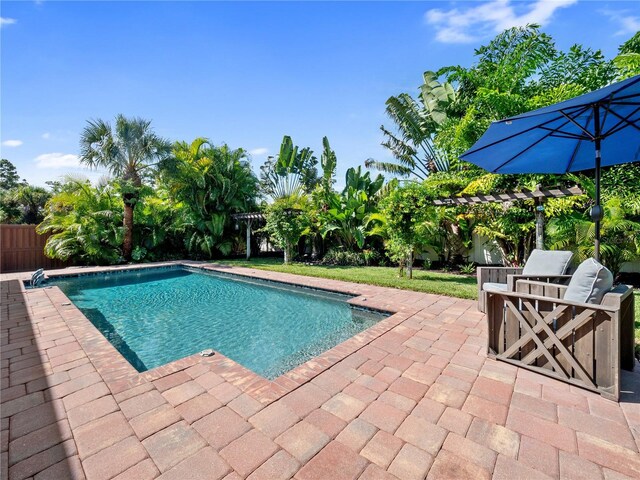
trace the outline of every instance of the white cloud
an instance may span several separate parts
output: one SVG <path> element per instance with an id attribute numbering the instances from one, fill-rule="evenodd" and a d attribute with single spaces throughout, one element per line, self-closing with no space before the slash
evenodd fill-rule
<path id="1" fill-rule="evenodd" d="M 50 132 L 46 132 L 42 134 L 41 138 L 45 140 L 47 140 L 51 139 L 51 134 Z"/>
<path id="2" fill-rule="evenodd" d="M 18 147 L 22 145 L 24 143 L 20 140 L 7 140 L 2 142 L 2 146 L 9 147 Z"/>
<path id="3" fill-rule="evenodd" d="M 13 24 L 17 23 L 17 20 L 13 18 L 4 17 L 0 17 L 0 27 L 2 27 Z"/>
<path id="4" fill-rule="evenodd" d="M 45 153 L 47 154 L 42 154 L 35 158 L 36 163 L 38 168 L 53 168 L 76 167 L 80 166 L 78 156 L 73 154 L 53 153 Z"/>
<path id="5" fill-rule="evenodd" d="M 248 153 L 252 156 L 259 156 L 267 154 L 269 150 L 265 147 L 260 147 L 248 151 Z"/>
<path id="6" fill-rule="evenodd" d="M 436 40 L 445 43 L 467 43 L 491 36 L 508 28 L 534 23 L 544 25 L 548 23 L 556 10 L 574 4 L 578 0 L 538 0 L 531 2 L 517 2 L 510 0 L 492 0 L 473 7 L 468 7 L 469 3 L 465 4 L 465 8 L 453 8 L 449 10 L 434 9 L 428 10 L 425 14 L 425 21 L 436 28 Z"/>
<path id="7" fill-rule="evenodd" d="M 618 36 L 623 35 L 634 34 L 640 30 L 640 16 L 634 16 L 627 10 L 620 10 L 616 11 L 610 10 L 602 10 L 599 12 L 608 17 L 613 22 L 618 24 L 619 30 L 614 34 Z"/>

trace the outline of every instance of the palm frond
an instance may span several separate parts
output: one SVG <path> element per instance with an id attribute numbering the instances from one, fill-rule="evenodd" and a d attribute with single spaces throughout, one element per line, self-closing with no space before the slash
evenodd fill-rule
<path id="1" fill-rule="evenodd" d="M 377 161 L 373 159 L 367 159 L 365 162 L 365 166 L 368 168 L 372 168 L 389 173 L 405 177 L 407 177 L 413 173 L 413 171 L 411 168 L 389 162 L 383 162 Z"/>

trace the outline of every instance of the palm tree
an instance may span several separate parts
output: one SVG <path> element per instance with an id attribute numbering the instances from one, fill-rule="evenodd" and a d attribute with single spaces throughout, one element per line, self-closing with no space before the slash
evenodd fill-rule
<path id="1" fill-rule="evenodd" d="M 80 143 L 81 152 L 80 161 L 92 168 L 103 167 L 119 180 L 124 204 L 124 217 L 123 221 L 124 233 L 122 253 L 126 260 L 130 260 L 133 246 L 133 218 L 135 205 L 139 199 L 144 176 L 159 162 L 168 157 L 171 152 L 171 144 L 166 140 L 156 135 L 150 127 L 151 122 L 140 118 L 128 118 L 121 114 L 116 117 L 115 127 L 102 120 L 90 120 L 82 133 Z"/>
<path id="2" fill-rule="evenodd" d="M 348 168 L 345 177 L 345 187 L 340 194 L 333 192 L 327 197 L 328 203 L 320 214 L 321 223 L 320 232 L 324 239 L 330 234 L 343 247 L 348 251 L 353 251 L 364 248 L 367 237 L 371 236 L 376 229 L 379 218 L 377 206 L 377 202 L 384 183 L 384 177 L 380 174 L 373 180 L 369 171 L 363 173 L 360 165 L 356 168 Z"/>
<path id="3" fill-rule="evenodd" d="M 365 162 L 365 166 L 370 167 L 400 176 L 413 176 L 423 180 L 431 173 L 437 171 L 445 171 L 449 169 L 449 164 L 445 155 L 436 148 L 433 143 L 433 138 L 438 128 L 447 120 L 447 109 L 455 99 L 456 95 L 452 85 L 446 82 L 441 84 L 436 73 L 427 71 L 423 76 L 424 82 L 420 87 L 420 94 L 417 100 L 410 95 L 405 93 L 390 97 L 386 103 L 386 112 L 395 124 L 397 132 L 392 131 L 384 126 L 380 127 L 386 139 L 382 145 L 391 151 L 397 162 L 382 162 L 370 159 Z"/>
<path id="4" fill-rule="evenodd" d="M 28 184 L 19 186 L 10 192 L 10 198 L 17 203 L 18 207 L 21 212 L 20 222 L 26 224 L 36 224 L 41 222 L 44 217 L 44 208 L 51 195 L 46 189 Z"/>

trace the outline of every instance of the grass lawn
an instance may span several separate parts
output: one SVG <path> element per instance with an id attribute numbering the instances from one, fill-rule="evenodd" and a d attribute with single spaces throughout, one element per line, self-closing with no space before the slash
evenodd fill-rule
<path id="1" fill-rule="evenodd" d="M 477 299 L 477 284 L 475 275 L 471 276 L 434 272 L 426 270 L 414 270 L 412 280 L 398 277 L 398 269 L 394 267 L 353 267 L 306 265 L 301 263 L 283 264 L 281 259 L 267 258 L 254 258 L 249 261 L 243 260 L 229 260 L 213 262 L 237 266 L 324 278 L 388 287 L 404 289 L 469 299 Z"/>

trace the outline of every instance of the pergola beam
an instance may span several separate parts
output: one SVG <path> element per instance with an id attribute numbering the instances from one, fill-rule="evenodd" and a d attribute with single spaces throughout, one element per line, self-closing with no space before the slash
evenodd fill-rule
<path id="1" fill-rule="evenodd" d="M 568 188 L 544 190 L 537 190 L 526 192 L 510 192 L 498 194 L 469 196 L 464 196 L 434 200 L 433 204 L 437 206 L 445 206 L 472 205 L 490 203 L 502 203 L 523 200 L 534 199 L 557 198 L 580 195 L 585 193 L 577 186 Z"/>
<path id="2" fill-rule="evenodd" d="M 244 213 L 232 214 L 230 217 L 236 221 L 259 220 L 265 220 L 265 215 L 260 212 L 247 212 L 249 213 Z"/>
<path id="3" fill-rule="evenodd" d="M 511 192 L 489 195 L 465 196 L 433 200 L 434 205 L 439 206 L 449 206 L 472 205 L 491 203 L 503 203 L 521 200 L 528 200 L 533 199 L 537 200 L 538 206 L 536 209 L 536 248 L 544 249 L 544 208 L 542 204 L 543 200 L 550 198 L 560 198 L 570 196 L 582 195 L 584 192 L 577 186 L 564 189 L 537 190 L 526 192 Z"/>

